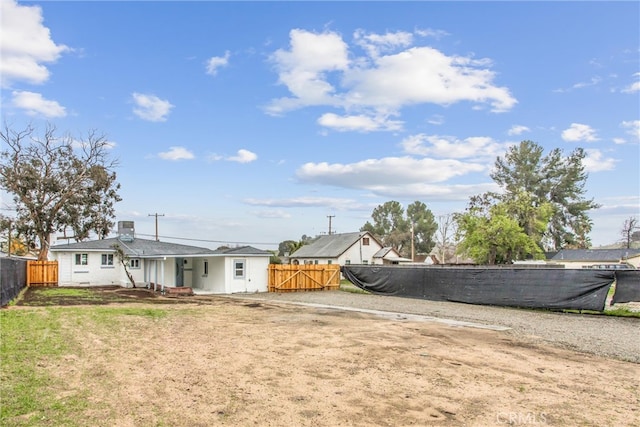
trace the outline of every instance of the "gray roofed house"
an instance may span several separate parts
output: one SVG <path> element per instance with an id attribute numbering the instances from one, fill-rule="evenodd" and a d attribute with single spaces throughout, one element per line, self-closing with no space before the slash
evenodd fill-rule
<path id="1" fill-rule="evenodd" d="M 133 222 L 122 221 L 118 223 L 118 237 L 105 239 L 55 245 L 50 248 L 51 257 L 58 262 L 59 284 L 63 286 L 112 285 L 130 286 L 125 269 L 117 256 L 114 245 L 119 246 L 128 258 L 127 269 L 131 274 L 137 286 L 170 287 L 190 287 L 197 293 L 267 292 L 268 288 L 268 268 L 271 252 L 248 246 L 214 249 L 160 241 L 136 238 L 133 228 Z"/>
<path id="2" fill-rule="evenodd" d="M 353 232 L 339 234 L 323 235 L 313 242 L 300 248 L 290 255 L 290 262 L 294 264 L 337 264 L 341 265 L 358 264 L 371 264 L 396 263 L 403 259 L 394 248 L 385 248 L 370 232 Z"/>
<path id="3" fill-rule="evenodd" d="M 566 268 L 599 268 L 610 269 L 625 268 L 630 265 L 636 268 L 640 266 L 640 249 L 631 249 L 621 248 L 619 249 L 563 249 L 556 253 L 549 261 L 552 263 L 564 264 Z"/>

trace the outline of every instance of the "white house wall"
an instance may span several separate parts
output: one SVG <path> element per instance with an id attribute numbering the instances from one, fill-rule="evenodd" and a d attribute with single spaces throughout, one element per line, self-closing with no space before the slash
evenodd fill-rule
<path id="1" fill-rule="evenodd" d="M 201 258 L 194 261 L 193 274 L 193 288 L 213 293 L 218 293 L 222 294 L 226 293 L 225 284 L 225 259 L 221 257 L 213 257 L 209 258 Z M 208 274 L 204 275 L 204 261 L 208 261 Z"/>
<path id="2" fill-rule="evenodd" d="M 351 264 L 374 264 L 375 260 L 373 257 L 382 247 L 373 239 L 369 240 L 370 245 L 362 245 L 362 240 L 361 240 L 353 245 L 338 258 L 338 263 L 343 266 L 347 264 L 347 260 Z"/>
<path id="3" fill-rule="evenodd" d="M 59 280 L 58 283 L 61 286 L 96 286 L 115 285 L 126 286 L 129 282 L 123 267 L 114 254 L 114 266 L 101 266 L 102 252 L 77 252 L 80 253 L 87 253 L 87 265 L 75 265 L 75 252 L 57 252 L 51 257 L 58 261 Z M 136 282 L 142 282 L 144 279 L 143 267 L 130 270 Z"/>
<path id="4" fill-rule="evenodd" d="M 268 289 L 268 271 L 269 257 L 237 257 L 227 257 L 228 268 L 227 273 L 227 293 L 256 292 L 266 292 Z M 237 260 L 243 260 L 245 263 L 245 276 L 242 278 L 234 278 L 234 262 Z"/>

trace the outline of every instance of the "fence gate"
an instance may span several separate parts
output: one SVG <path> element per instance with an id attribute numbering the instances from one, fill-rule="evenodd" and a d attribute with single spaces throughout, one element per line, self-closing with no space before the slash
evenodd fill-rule
<path id="1" fill-rule="evenodd" d="M 288 292 L 305 291 L 328 290 L 339 290 L 340 284 L 340 264 L 287 265 L 269 264 L 269 292 Z"/>
<path id="2" fill-rule="evenodd" d="M 27 286 L 38 286 L 53 287 L 58 286 L 58 261 L 27 261 Z"/>

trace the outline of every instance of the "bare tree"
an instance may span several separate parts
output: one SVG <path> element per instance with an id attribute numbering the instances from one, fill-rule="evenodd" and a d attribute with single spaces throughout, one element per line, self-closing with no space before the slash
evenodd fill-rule
<path id="1" fill-rule="evenodd" d="M 640 229 L 640 226 L 638 226 L 638 218 L 634 217 L 629 217 L 631 218 L 626 219 L 623 225 L 621 232 L 623 243 L 627 249 L 631 248 L 631 244 L 634 240 L 635 231 Z"/>
<path id="2" fill-rule="evenodd" d="M 440 258 L 441 263 L 446 264 L 448 260 L 452 257 L 455 252 L 451 250 L 451 248 L 455 234 L 455 226 L 456 224 L 454 214 L 438 215 L 438 227 L 436 231 L 436 245 Z"/>
<path id="3" fill-rule="evenodd" d="M 103 238 L 114 225 L 113 220 L 115 213 L 114 204 L 121 200 L 117 192 L 120 186 L 116 181 L 115 169 L 116 161 L 109 158 L 110 144 L 105 136 L 92 131 L 83 139 L 75 139 L 70 136 L 56 137 L 56 127 L 48 125 L 42 138 L 38 136 L 32 125 L 19 132 L 6 125 L 0 132 L 3 148 L 0 152 L 0 188 L 12 195 L 16 207 L 15 226 L 18 233 L 26 238 L 29 244 L 38 240 L 40 249 L 38 259 L 47 260 L 51 234 L 67 227 L 71 227 L 77 240 L 86 239 L 91 231 Z"/>

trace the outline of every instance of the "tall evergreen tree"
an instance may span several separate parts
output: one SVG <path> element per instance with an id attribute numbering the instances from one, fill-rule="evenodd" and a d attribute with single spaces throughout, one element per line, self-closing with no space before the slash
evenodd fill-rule
<path id="1" fill-rule="evenodd" d="M 530 195 L 532 208 L 536 208 L 545 203 L 551 203 L 552 213 L 545 231 L 538 239 L 538 244 L 549 249 L 561 249 L 566 247 L 587 248 L 591 244 L 588 235 L 592 228 L 592 223 L 587 212 L 600 206 L 592 200 L 585 198 L 585 186 L 588 175 L 585 171 L 583 163 L 586 154 L 582 148 L 577 148 L 565 157 L 560 149 L 555 149 L 543 156 L 543 148 L 532 141 L 522 141 L 521 143 L 510 148 L 504 157 L 497 158 L 491 177 L 504 191 L 498 194 L 490 194 L 498 201 L 506 202 L 524 193 Z M 516 213 L 517 221 L 527 234 L 531 236 L 529 210 L 525 208 Z"/>

